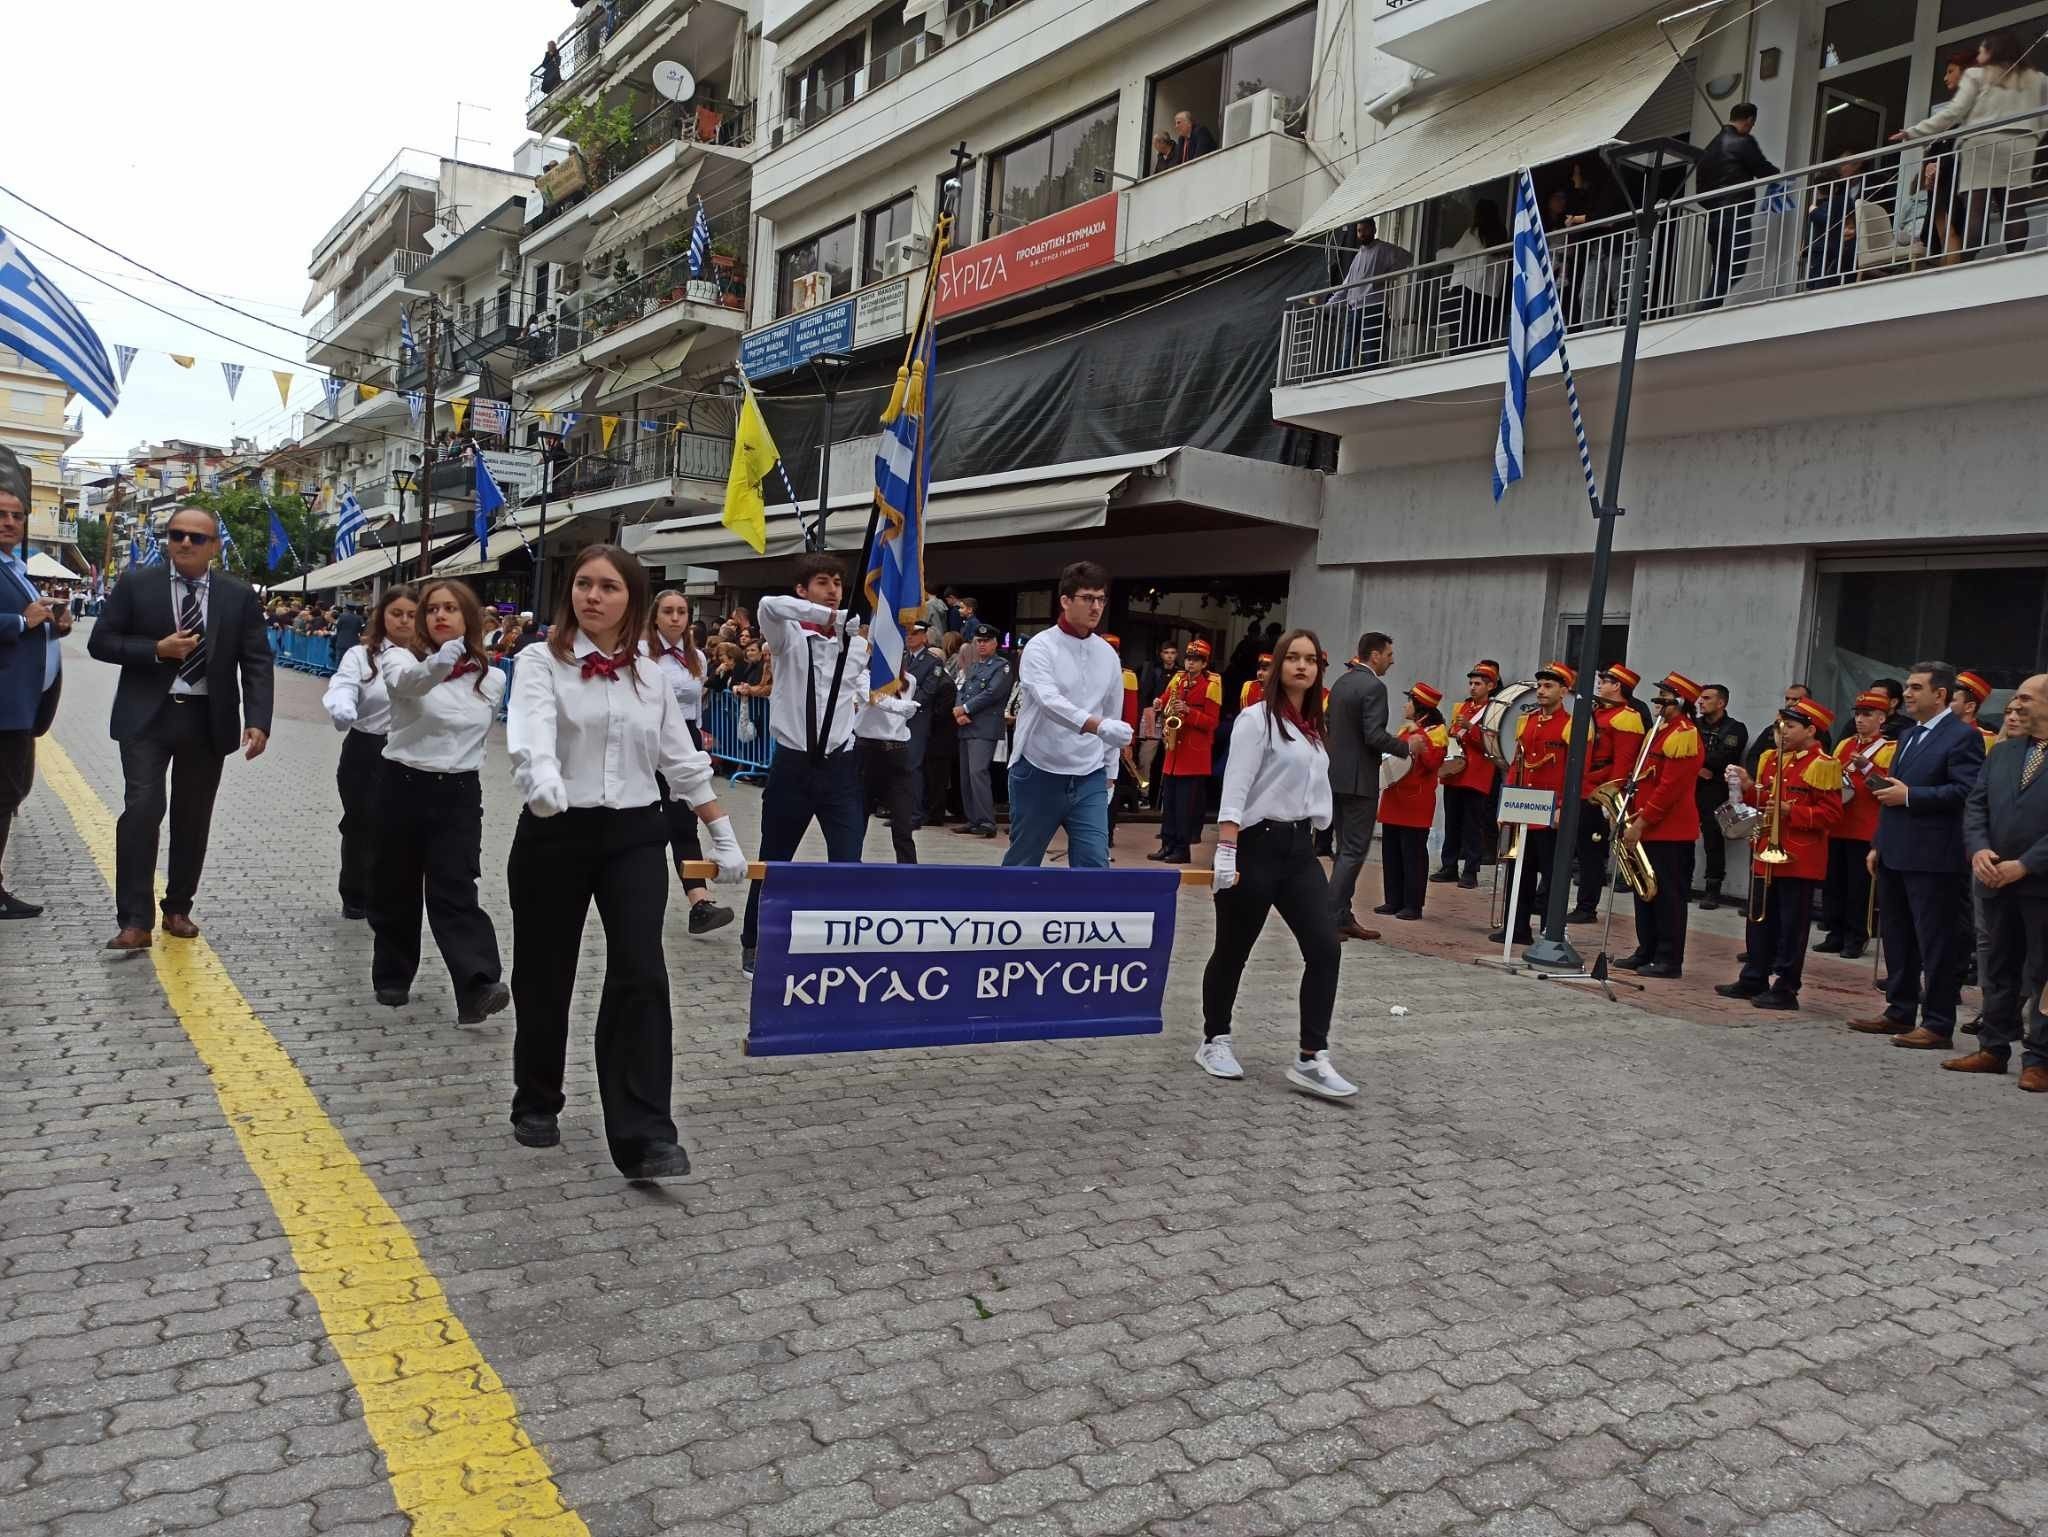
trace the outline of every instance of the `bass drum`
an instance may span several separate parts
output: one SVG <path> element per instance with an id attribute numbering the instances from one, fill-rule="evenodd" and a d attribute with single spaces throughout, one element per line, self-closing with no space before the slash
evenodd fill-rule
<path id="1" fill-rule="evenodd" d="M 1505 686 L 1491 699 L 1480 717 L 1479 723 L 1485 754 L 1496 767 L 1504 771 L 1511 767 L 1517 748 L 1516 726 L 1521 716 L 1535 709 L 1537 704 L 1534 682 L 1522 682 Z"/>

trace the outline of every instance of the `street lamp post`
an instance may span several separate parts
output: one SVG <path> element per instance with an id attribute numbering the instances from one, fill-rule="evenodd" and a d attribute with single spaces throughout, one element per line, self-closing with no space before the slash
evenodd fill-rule
<path id="1" fill-rule="evenodd" d="M 833 415 L 837 389 L 841 376 L 852 364 L 850 357 L 835 353 L 822 353 L 809 360 L 811 368 L 820 385 L 822 396 L 820 423 L 820 462 L 816 516 L 804 543 L 808 551 L 825 550 L 830 488 L 830 458 L 834 429 Z"/>

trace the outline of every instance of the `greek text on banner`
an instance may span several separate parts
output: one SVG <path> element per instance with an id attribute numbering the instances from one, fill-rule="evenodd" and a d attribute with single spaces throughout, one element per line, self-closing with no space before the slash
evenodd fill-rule
<path id="1" fill-rule="evenodd" d="M 827 910 L 798 908 L 791 911 L 790 954 L 822 954 L 1061 949 L 1066 950 L 1150 949 L 1153 942 L 1153 914 L 1145 911 L 1042 913 Z"/>

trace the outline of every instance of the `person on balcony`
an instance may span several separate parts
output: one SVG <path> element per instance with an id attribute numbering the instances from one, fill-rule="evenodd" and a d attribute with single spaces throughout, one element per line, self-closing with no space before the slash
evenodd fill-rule
<path id="1" fill-rule="evenodd" d="M 1368 217 L 1355 227 L 1360 244 L 1333 299 L 1345 312 L 1330 330 L 1337 337 L 1331 362 L 1335 371 L 1374 366 L 1383 354 L 1388 307 L 1386 287 L 1378 280 L 1413 265 L 1413 257 L 1402 247 L 1378 240 L 1376 220 Z"/>
<path id="2" fill-rule="evenodd" d="M 2012 122 L 2048 110 L 2048 77 L 2029 63 L 2014 32 L 2000 30 L 1985 37 L 1978 48 L 1976 65 L 1966 70 L 1952 99 L 1920 122 L 1891 136 L 1891 143 L 1922 139 L 1956 130 L 1958 144 L 1956 186 L 1965 211 L 1960 253 L 1951 231 L 1948 256 L 1980 249 L 1994 223 L 2002 226 L 2005 250 L 2017 250 L 2025 240 L 2025 220 L 2007 221 L 2008 197 L 2015 187 L 2025 189 L 2034 177 L 2034 149 L 2042 126 L 2038 118 Z M 1978 130 L 1988 124 L 2003 124 L 1995 129 Z"/>
<path id="3" fill-rule="evenodd" d="M 1155 175 L 1172 168 L 1175 162 L 1174 156 L 1175 146 L 1172 136 L 1163 131 L 1153 134 L 1151 143 L 1152 155 L 1147 175 Z"/>
<path id="4" fill-rule="evenodd" d="M 1511 240 L 1498 204 L 1489 198 L 1476 202 L 1472 224 L 1456 242 L 1438 252 L 1438 261 L 1452 261 L 1443 317 L 1447 328 L 1455 325 L 1456 347 L 1470 348 L 1500 339 L 1504 332 L 1504 299 L 1508 265 L 1505 249 Z"/>
<path id="5" fill-rule="evenodd" d="M 560 52 L 557 42 L 551 39 L 547 44 L 540 70 L 542 91 L 544 95 L 554 92 L 562 83 L 562 69 Z"/>
<path id="6" fill-rule="evenodd" d="M 1176 137 L 1173 153 L 1173 163 L 1179 165 L 1216 151 L 1218 144 L 1212 132 L 1196 122 L 1189 111 L 1183 110 L 1175 113 L 1174 124 Z"/>
<path id="7" fill-rule="evenodd" d="M 1759 109 L 1746 101 L 1732 109 L 1728 121 L 1707 148 L 1696 167 L 1696 186 L 1708 211 L 1708 240 L 1713 266 L 1705 308 L 1720 307 L 1729 289 L 1742 278 L 1749 259 L 1751 216 L 1755 197 L 1748 183 L 1781 174 L 1756 143 L 1753 134 Z"/>

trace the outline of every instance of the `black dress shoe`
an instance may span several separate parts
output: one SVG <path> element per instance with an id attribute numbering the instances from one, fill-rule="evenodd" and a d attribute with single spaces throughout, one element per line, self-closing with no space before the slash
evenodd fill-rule
<path id="1" fill-rule="evenodd" d="M 1960 1030 L 1964 1033 L 1974 1036 L 1980 1035 L 1983 1021 L 1981 1015 L 1959 1026 Z"/>
<path id="2" fill-rule="evenodd" d="M 1431 874 L 1428 878 L 1430 883 L 1455 883 L 1459 878 L 1458 872 L 1454 869 L 1439 869 Z"/>
<path id="3" fill-rule="evenodd" d="M 1148 861 L 1155 862 L 1164 862 L 1169 860 L 1173 857 L 1169 850 L 1163 847 L 1145 856 Z"/>
<path id="4" fill-rule="evenodd" d="M 1845 960 L 1853 961 L 1861 959 L 1865 953 L 1865 945 L 1861 943 L 1844 943 L 1838 954 Z"/>
<path id="5" fill-rule="evenodd" d="M 1650 958 L 1640 953 L 1636 953 L 1610 961 L 1610 969 L 1617 969 L 1633 971 L 1638 970 L 1649 963 Z"/>
<path id="6" fill-rule="evenodd" d="M 1393 916 L 1400 910 L 1396 904 L 1390 903 L 1382 903 L 1373 908 L 1374 915 L 1382 916 Z"/>
<path id="7" fill-rule="evenodd" d="M 686 1176 L 690 1171 L 690 1163 L 686 1151 L 675 1143 L 654 1143 L 648 1145 L 637 1163 L 620 1171 L 630 1180 L 647 1181 Z"/>
<path id="8" fill-rule="evenodd" d="M 511 1000 L 509 990 L 502 981 L 488 985 L 477 993 L 468 1004 L 461 1007 L 458 1012 L 458 1023 L 467 1025 L 480 1024 L 491 1015 L 498 1013 L 508 1006 Z"/>
<path id="9" fill-rule="evenodd" d="M 1488 944 L 1500 944 L 1508 942 L 1506 928 L 1492 930 L 1487 937 Z M 1513 937 L 1512 944 L 1520 946 L 1527 946 L 1533 943 L 1532 935 L 1527 932 L 1520 932 Z"/>
<path id="10" fill-rule="evenodd" d="M 1713 990 L 1718 996 L 1734 999 L 1754 999 L 1764 994 L 1768 989 L 1762 986 L 1738 981 L 1732 983 L 1717 985 Z"/>
<path id="11" fill-rule="evenodd" d="M 1568 924 L 1588 924 L 1598 922 L 1601 915 L 1597 909 L 1575 909 L 1567 914 L 1566 920 Z"/>
<path id="12" fill-rule="evenodd" d="M 705 935 L 731 923 L 734 915 L 730 908 L 707 899 L 692 904 L 688 917 L 688 933 L 693 936 Z"/>
<path id="13" fill-rule="evenodd" d="M 1461 889 L 1477 889 L 1479 883 L 1475 874 L 1459 877 L 1458 884 Z"/>
<path id="14" fill-rule="evenodd" d="M 1828 934 L 1811 947 L 1813 953 L 1822 953 L 1841 954 L 1843 947 L 1843 940 L 1839 934 Z"/>
<path id="15" fill-rule="evenodd" d="M 1420 909 L 1398 909 L 1393 915 L 1397 920 L 1406 921 L 1419 921 L 1423 915 Z"/>
<path id="16" fill-rule="evenodd" d="M 346 921 L 362 921 L 366 919 L 366 909 L 362 906 L 344 903 L 342 910 L 342 915 Z"/>
<path id="17" fill-rule="evenodd" d="M 42 905 L 27 902 L 0 888 L 0 920 L 28 919 L 41 915 L 44 910 Z"/>
<path id="18" fill-rule="evenodd" d="M 1682 976 L 1682 967 L 1673 964 L 1659 961 L 1651 961 L 1636 968 L 1637 976 L 1664 979 L 1676 979 Z"/>
<path id="19" fill-rule="evenodd" d="M 528 1113 L 512 1117 L 515 1140 L 524 1146 L 536 1148 L 551 1148 L 560 1144 L 560 1135 L 556 1116 L 538 1113 Z"/>
<path id="20" fill-rule="evenodd" d="M 403 1006 L 409 1001 L 409 990 L 402 988 L 380 988 L 375 991 L 375 1001 L 380 1005 L 393 1008 Z"/>
<path id="21" fill-rule="evenodd" d="M 1751 1000 L 1752 1007 L 1763 1010 L 1778 1011 L 1798 1011 L 1799 1005 L 1796 995 L 1773 989 L 1754 996 Z"/>

